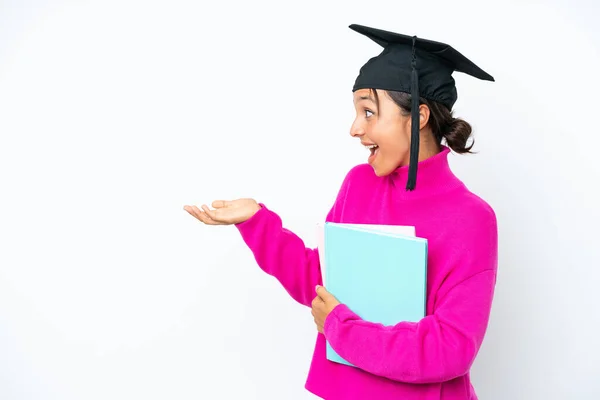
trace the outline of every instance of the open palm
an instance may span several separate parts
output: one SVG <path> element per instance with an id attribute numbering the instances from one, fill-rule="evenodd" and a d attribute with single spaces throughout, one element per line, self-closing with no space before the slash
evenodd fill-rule
<path id="1" fill-rule="evenodd" d="M 224 200 L 217 200 L 212 203 L 212 211 L 207 205 L 202 205 L 200 210 L 197 206 L 184 205 L 184 210 L 205 224 L 210 225 L 226 225 L 237 224 L 245 221 L 252 217 L 262 207 L 253 199 L 245 198 L 230 201 Z"/>

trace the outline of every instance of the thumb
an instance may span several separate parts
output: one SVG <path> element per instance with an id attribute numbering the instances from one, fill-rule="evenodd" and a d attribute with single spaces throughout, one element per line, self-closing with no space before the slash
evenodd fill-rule
<path id="1" fill-rule="evenodd" d="M 216 200 L 212 202 L 211 206 L 216 209 L 219 208 L 224 208 L 230 206 L 231 202 L 230 201 L 222 200 Z"/>
<path id="2" fill-rule="evenodd" d="M 333 298 L 333 295 L 327 291 L 325 287 L 318 285 L 316 287 L 316 292 L 319 297 L 324 301 L 325 301 L 329 300 Z"/>

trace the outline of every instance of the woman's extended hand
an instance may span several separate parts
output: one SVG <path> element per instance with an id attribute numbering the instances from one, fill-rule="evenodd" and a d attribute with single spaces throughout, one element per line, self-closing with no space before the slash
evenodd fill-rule
<path id="1" fill-rule="evenodd" d="M 212 203 L 213 210 L 210 210 L 206 205 L 202 205 L 202 211 L 196 206 L 184 206 L 184 210 L 205 224 L 210 225 L 226 225 L 237 224 L 245 221 L 252 217 L 262 207 L 253 199 L 245 198 L 230 201 L 222 200 L 217 200 Z"/>

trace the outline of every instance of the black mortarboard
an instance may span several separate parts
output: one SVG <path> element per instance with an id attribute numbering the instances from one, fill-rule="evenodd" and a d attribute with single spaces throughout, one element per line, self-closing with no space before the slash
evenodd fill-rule
<path id="1" fill-rule="evenodd" d="M 419 97 L 438 102 L 444 105 L 451 110 L 457 98 L 457 92 L 452 73 L 456 71 L 462 72 L 483 80 L 494 81 L 494 78 L 447 44 L 354 24 L 351 24 L 351 29 L 368 37 L 383 47 L 383 51 L 377 56 L 372 58 L 362 67 L 353 87 L 353 91 L 366 88 L 396 91 L 410 93 L 412 100 L 411 112 L 412 124 L 409 175 L 406 189 L 411 191 L 415 188 L 419 148 Z"/>

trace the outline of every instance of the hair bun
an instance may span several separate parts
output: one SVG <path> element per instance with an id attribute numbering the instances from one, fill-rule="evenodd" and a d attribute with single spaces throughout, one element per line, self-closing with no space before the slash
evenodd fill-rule
<path id="1" fill-rule="evenodd" d="M 447 127 L 447 129 L 442 136 L 446 139 L 447 146 L 457 153 L 469 153 L 475 143 L 473 139 L 469 145 L 467 145 L 471 136 L 472 130 L 471 125 L 465 121 L 459 118 L 453 118 L 451 123 Z"/>

